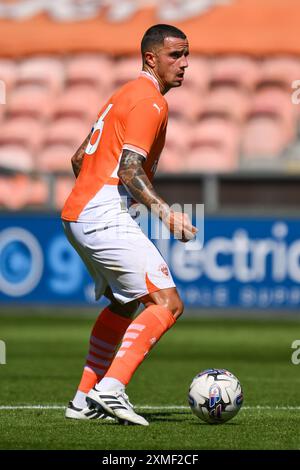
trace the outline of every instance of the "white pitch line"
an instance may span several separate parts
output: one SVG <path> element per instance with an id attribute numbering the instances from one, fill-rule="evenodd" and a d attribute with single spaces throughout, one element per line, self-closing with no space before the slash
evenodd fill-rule
<path id="1" fill-rule="evenodd" d="M 66 406 L 60 405 L 20 405 L 12 406 L 9 405 L 5 406 L 0 406 L 0 411 L 11 410 L 62 410 L 66 409 Z M 286 410 L 296 411 L 300 410 L 300 406 L 276 406 L 260 405 L 255 406 L 245 406 L 240 409 L 243 410 L 255 410 L 260 411 L 258 410 L 288 411 Z M 178 405 L 166 406 L 137 405 L 136 408 L 140 410 L 166 411 L 179 410 L 190 410 L 190 406 L 182 406 Z"/>

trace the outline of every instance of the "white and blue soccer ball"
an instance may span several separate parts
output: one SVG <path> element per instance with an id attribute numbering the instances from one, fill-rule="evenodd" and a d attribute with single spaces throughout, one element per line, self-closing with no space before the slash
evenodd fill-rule
<path id="1" fill-rule="evenodd" d="M 243 393 L 241 385 L 239 381 L 232 373 L 225 369 L 207 369 L 198 374 L 192 381 L 189 391 L 189 404 L 193 413 L 202 420 L 211 424 L 221 424 L 231 419 L 237 414 L 241 407 L 243 402 Z"/>

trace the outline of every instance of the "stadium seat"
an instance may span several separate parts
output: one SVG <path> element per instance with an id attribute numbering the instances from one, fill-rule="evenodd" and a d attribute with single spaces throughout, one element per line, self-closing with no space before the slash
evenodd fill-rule
<path id="1" fill-rule="evenodd" d="M 44 136 L 45 129 L 40 121 L 30 117 L 16 117 L 5 120 L 1 125 L 0 141 L 0 145 L 6 144 L 21 145 L 28 149 L 33 153 L 35 153 L 39 147 Z"/>
<path id="2" fill-rule="evenodd" d="M 75 117 L 91 121 L 91 125 L 96 119 L 97 115 L 103 104 L 103 96 L 97 91 L 93 85 L 75 85 L 66 88 L 61 94 L 55 104 L 54 111 L 54 117 Z"/>
<path id="3" fill-rule="evenodd" d="M 60 92 L 64 83 L 65 73 L 63 61 L 57 57 L 39 56 L 24 59 L 19 65 L 18 72 L 17 84 L 39 84 L 45 86 L 54 93 Z"/>
<path id="4" fill-rule="evenodd" d="M 213 116 L 204 116 L 192 130 L 190 138 L 186 161 L 186 171 L 223 172 L 233 171 L 238 167 L 240 135 L 239 133 L 240 129 L 239 125 L 234 120 Z"/>
<path id="5" fill-rule="evenodd" d="M 41 177 L 35 177 L 30 179 L 30 190 L 27 196 L 27 200 L 26 204 L 30 206 L 36 206 L 41 207 L 49 204 L 49 185 L 47 180 Z"/>
<path id="6" fill-rule="evenodd" d="M 200 145 L 189 152 L 184 171 L 189 172 L 214 173 L 226 173 L 235 171 L 238 167 L 239 160 L 237 151 L 233 153 L 227 150 L 221 146 L 215 146 L 203 144 L 204 145 Z"/>
<path id="7" fill-rule="evenodd" d="M 45 147 L 39 152 L 37 162 L 37 167 L 40 171 L 51 172 L 72 172 L 71 158 L 74 153 L 76 149 L 72 145 L 60 144 L 54 144 Z"/>
<path id="8" fill-rule="evenodd" d="M 297 106 L 293 105 L 291 98 L 291 92 L 277 85 L 265 84 L 266 85 L 261 84 L 254 95 L 252 100 L 250 113 L 273 113 L 281 116 L 286 128 L 287 140 L 291 140 L 295 138 L 296 132 L 296 120 Z"/>
<path id="9" fill-rule="evenodd" d="M 284 123 L 281 116 L 273 113 L 259 113 L 251 116 L 248 120 L 243 129 L 242 135 L 241 150 L 243 159 L 259 159 L 262 157 L 271 159 L 275 159 L 282 154 L 287 145 Z"/>
<path id="10" fill-rule="evenodd" d="M 142 69 L 142 62 L 139 56 L 133 56 L 132 57 L 120 58 L 116 63 L 113 71 L 114 75 L 114 79 L 113 88 L 115 89 L 120 86 L 121 86 L 128 81 L 138 78 L 139 74 Z"/>
<path id="11" fill-rule="evenodd" d="M 177 119 L 170 118 L 168 128 L 165 145 L 159 162 L 158 169 L 159 172 L 167 172 L 176 173 L 184 171 L 185 165 L 185 160 L 187 151 L 188 137 L 189 132 L 190 132 L 188 124 L 182 119 L 177 120 Z"/>
<path id="12" fill-rule="evenodd" d="M 295 56 L 277 56 L 273 57 L 268 57 L 263 60 L 260 67 L 260 80 L 267 81 L 279 81 L 284 82 L 287 87 L 290 88 L 293 81 L 300 79 L 300 58 Z"/>
<path id="13" fill-rule="evenodd" d="M 97 54 L 79 54 L 71 57 L 66 64 L 66 81 L 68 85 L 73 85 L 77 84 L 86 85 L 91 85 L 98 89 L 103 94 L 107 93 L 111 89 L 111 85 L 113 80 L 113 60 L 108 56 Z"/>
<path id="14" fill-rule="evenodd" d="M 182 87 L 182 88 L 170 90 L 166 96 L 167 101 L 169 106 L 169 117 L 175 118 L 184 118 L 189 121 L 194 121 L 197 117 L 202 111 L 203 107 L 203 101 L 200 94 L 196 93 L 193 89 Z"/>
<path id="15" fill-rule="evenodd" d="M 62 118 L 53 121 L 47 128 L 47 133 L 44 139 L 43 144 L 44 147 L 48 145 L 60 144 L 72 146 L 75 151 L 78 147 L 86 138 L 90 131 L 90 124 L 85 122 L 80 119 L 72 117 Z"/>
<path id="16" fill-rule="evenodd" d="M 211 72 L 210 63 L 208 59 L 201 56 L 197 56 L 188 56 L 188 61 L 189 67 L 186 69 L 183 86 L 185 88 L 192 88 L 196 92 L 201 93 L 206 90 L 211 77 Z"/>
<path id="17" fill-rule="evenodd" d="M 6 109 L 5 105 L 1 104 L 0 105 L 0 123 L 1 123 L 3 119 L 4 121 L 4 117 L 6 113 Z"/>
<path id="18" fill-rule="evenodd" d="M 37 118 L 47 118 L 53 113 L 53 97 L 46 87 L 38 85 L 24 85 L 15 88 L 10 94 L 8 104 L 8 112 L 10 116 L 29 116 Z"/>
<path id="19" fill-rule="evenodd" d="M 2 177 L 0 180 L 0 204 L 7 208 L 11 210 L 17 210 L 25 207 L 27 203 L 29 190 L 30 190 L 29 177 L 25 175 L 19 174 L 18 175 L 9 177 Z"/>
<path id="20" fill-rule="evenodd" d="M 0 168 L 5 169 L 26 172 L 32 171 L 34 168 L 34 160 L 32 154 L 25 148 L 21 146 L 15 145 L 0 145 Z"/>
<path id="21" fill-rule="evenodd" d="M 259 80 L 260 74 L 260 68 L 258 62 L 250 57 L 239 55 L 227 55 L 225 56 L 218 56 L 212 61 L 211 68 L 211 81 L 218 82 L 230 81 L 239 83 L 250 89 L 254 87 L 255 83 Z"/>
<path id="22" fill-rule="evenodd" d="M 57 177 L 56 179 L 55 192 L 55 207 L 59 210 L 61 210 L 74 185 L 74 177 Z"/>
<path id="23" fill-rule="evenodd" d="M 235 119 L 242 121 L 246 116 L 249 111 L 250 103 L 250 96 L 247 90 L 233 83 L 222 84 L 216 85 L 211 88 L 203 100 L 203 107 L 205 112 L 227 114 Z"/>
<path id="24" fill-rule="evenodd" d="M 6 87 L 8 91 L 12 89 L 17 79 L 17 66 L 15 62 L 13 60 L 1 58 L 0 61 L 0 80 L 1 80 L 5 83 L 5 87 Z"/>

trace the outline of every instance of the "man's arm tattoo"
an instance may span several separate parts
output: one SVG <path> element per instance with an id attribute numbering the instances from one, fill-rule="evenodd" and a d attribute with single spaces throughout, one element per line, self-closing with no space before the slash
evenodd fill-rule
<path id="1" fill-rule="evenodd" d="M 169 213 L 169 207 L 163 199 L 157 194 L 145 172 L 142 166 L 144 159 L 140 154 L 130 150 L 123 150 L 118 175 L 124 185 L 132 197 L 138 202 L 142 203 L 149 209 L 155 212 L 160 218 L 165 218 Z"/>
<path id="2" fill-rule="evenodd" d="M 72 167 L 75 177 L 77 178 L 80 172 L 86 148 L 91 137 L 92 133 L 91 131 L 90 133 L 72 157 L 71 161 L 72 165 Z"/>

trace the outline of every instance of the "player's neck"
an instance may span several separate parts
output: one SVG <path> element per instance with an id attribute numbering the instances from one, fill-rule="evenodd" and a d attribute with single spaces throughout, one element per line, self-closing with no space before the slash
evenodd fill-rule
<path id="1" fill-rule="evenodd" d="M 143 72 L 150 76 L 149 78 L 152 78 L 157 84 L 160 91 L 162 95 L 166 94 L 167 92 L 170 88 L 166 86 L 166 85 L 162 80 L 150 67 L 144 66 L 143 68 Z"/>

